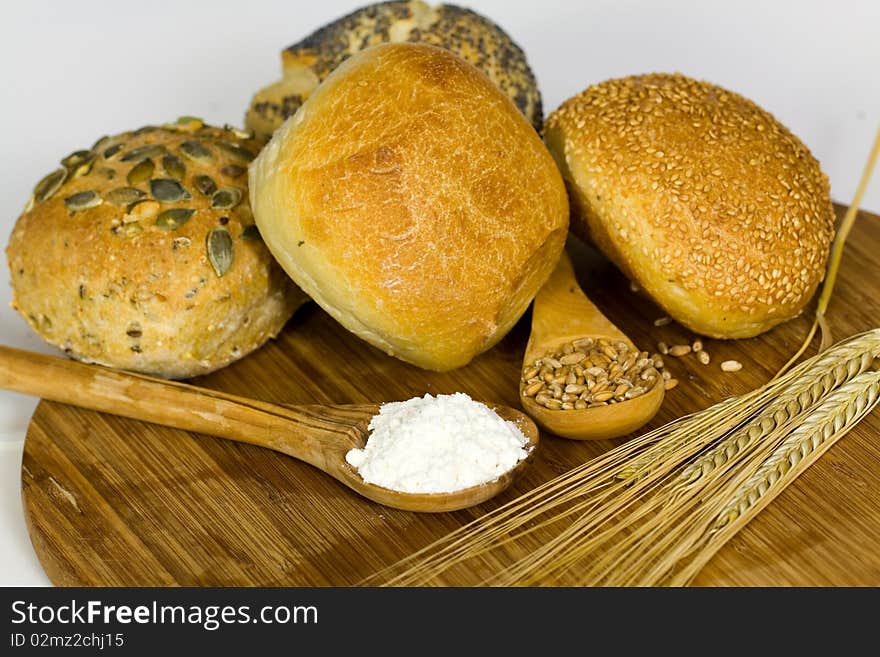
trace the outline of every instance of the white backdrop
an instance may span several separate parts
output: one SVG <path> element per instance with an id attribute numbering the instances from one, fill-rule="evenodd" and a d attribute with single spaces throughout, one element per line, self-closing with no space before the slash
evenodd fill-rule
<path id="1" fill-rule="evenodd" d="M 78 0 L 74 2 L 30 0 L 4 3 L 0 32 L 0 57 L 4 98 L 0 110 L 4 132 L 0 171 L 0 229 L 3 245 L 34 184 L 70 152 L 91 145 L 98 137 L 191 113 L 214 123 L 240 123 L 253 92 L 280 75 L 279 51 L 326 22 L 365 3 L 336 0 L 169 1 Z M 880 3 L 875 0 L 795 1 L 751 0 L 653 2 L 632 0 L 509 2 L 498 0 L 459 0 L 499 23 L 525 50 L 540 85 L 546 112 L 591 83 L 611 77 L 654 71 L 677 71 L 714 82 L 750 97 L 772 113 L 805 141 L 830 177 L 833 199 L 846 203 L 851 199 L 880 118 Z M 0 585 L 48 583 L 33 555 L 24 527 L 19 498 L 21 440 L 35 400 L 2 392 L 0 404 Z M 7 307 L 10 294 L 4 267 L 0 287 L 0 343 L 50 352 Z M 871 188 L 862 206 L 880 213 L 879 180 Z"/>

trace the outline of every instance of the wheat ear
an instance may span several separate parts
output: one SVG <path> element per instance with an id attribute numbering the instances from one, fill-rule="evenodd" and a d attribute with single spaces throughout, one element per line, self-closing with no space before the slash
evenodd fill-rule
<path id="1" fill-rule="evenodd" d="M 880 402 L 880 372 L 872 371 L 860 375 L 843 386 L 809 414 L 757 467 L 753 475 L 741 482 L 723 502 L 714 504 L 707 512 L 714 510 L 714 518 L 704 533 L 702 546 L 694 552 L 693 560 L 678 569 L 668 583 L 675 586 L 687 585 L 727 541 L 749 522 L 793 481 L 847 433 Z"/>
<path id="2" fill-rule="evenodd" d="M 778 399 L 774 401 L 757 417 L 733 433 L 685 468 L 681 473 L 678 483 L 682 485 L 692 484 L 726 462 L 773 430 L 814 405 L 821 399 L 842 384 L 868 369 L 880 352 L 880 329 L 875 329 L 850 339 L 827 350 L 808 362 L 809 367 L 782 390 Z"/>
<path id="3" fill-rule="evenodd" d="M 782 443 L 759 468 L 736 492 L 733 498 L 719 514 L 715 529 L 720 529 L 745 513 L 779 481 L 784 480 L 789 471 L 794 468 L 816 450 L 830 447 L 832 437 L 838 438 L 852 427 L 866 412 L 871 410 L 877 402 L 880 391 L 880 372 L 869 372 L 858 376 L 834 392 L 807 417 Z"/>

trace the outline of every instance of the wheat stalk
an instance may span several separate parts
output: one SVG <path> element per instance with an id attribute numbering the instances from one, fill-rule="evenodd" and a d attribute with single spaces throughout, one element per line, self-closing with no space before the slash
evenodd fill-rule
<path id="1" fill-rule="evenodd" d="M 819 328 L 821 336 L 819 351 L 823 351 L 831 343 L 831 334 L 825 315 L 830 302 L 842 258 L 843 250 L 851 229 L 856 219 L 862 198 L 867 188 L 875 166 L 880 155 L 880 126 L 877 133 L 853 199 L 848 208 L 838 230 L 832 246 L 816 308 L 814 321 L 800 347 L 796 352 L 777 373 L 777 377 L 784 373 L 805 353 Z"/>
<path id="2" fill-rule="evenodd" d="M 702 544 L 699 550 L 695 550 L 693 559 L 680 568 L 668 583 L 672 585 L 684 585 L 690 582 L 715 553 L 738 531 L 750 521 L 793 481 L 847 433 L 880 402 L 880 372 L 862 373 L 830 396 L 828 400 L 812 411 L 797 428 L 793 431 L 758 465 L 752 468 L 752 475 L 741 479 L 729 495 L 706 510 L 713 518 L 701 537 Z"/>
<path id="3" fill-rule="evenodd" d="M 880 372 L 869 372 L 858 376 L 833 393 L 794 430 L 747 481 L 737 490 L 732 499 L 718 515 L 715 528 L 720 529 L 748 511 L 774 485 L 786 480 L 785 475 L 821 446 L 829 447 L 832 436 L 838 437 L 847 431 L 868 411 L 876 405 L 880 391 Z"/>
<path id="4" fill-rule="evenodd" d="M 722 507 L 755 473 L 778 446 L 784 444 L 808 413 L 830 408 L 866 379 L 863 373 L 880 349 L 880 328 L 855 337 L 807 361 L 755 391 L 725 401 L 636 438 L 611 451 L 548 482 L 459 529 L 365 581 L 390 585 L 421 585 L 439 582 L 443 573 L 454 567 L 475 567 L 474 559 L 481 559 L 484 568 L 490 572 L 483 583 L 509 585 L 553 582 L 571 575 L 577 565 L 580 584 L 652 584 L 684 581 L 682 571 L 692 578 L 725 535 L 745 517 L 761 509 L 767 495 L 728 526 L 714 527 Z M 877 402 L 869 396 L 852 408 L 863 408 L 860 414 L 839 413 L 853 424 Z M 702 460 L 730 440 L 724 449 L 725 458 L 704 471 Z M 536 530 L 550 528 L 556 534 L 537 546 L 531 536 Z M 810 460 L 804 459 L 767 489 L 773 496 L 782 481 Z M 683 474 L 699 462 L 699 476 L 682 486 Z M 829 392 L 848 379 L 852 380 L 830 396 Z M 632 469 L 633 458 L 642 462 L 639 470 Z"/>
<path id="5" fill-rule="evenodd" d="M 840 385 L 866 370 L 880 353 L 880 329 L 875 329 L 852 338 L 822 353 L 803 370 L 760 415 L 730 435 L 682 471 L 679 483 L 683 485 L 691 485 L 747 448 L 779 426 L 784 424 L 812 406 Z"/>
<path id="6" fill-rule="evenodd" d="M 880 352 L 880 329 L 874 329 L 849 339 L 804 363 L 778 382 L 780 386 L 770 388 L 776 397 L 757 415 L 683 470 L 678 481 L 682 485 L 692 484 L 735 456 L 745 448 L 815 403 L 836 387 L 868 368 Z M 654 466 L 694 437 L 691 433 L 683 433 L 678 441 L 666 440 L 632 460 L 619 474 L 622 479 L 633 480 L 643 476 Z M 714 407 L 721 412 L 742 405 L 747 397 L 734 397 L 723 401 Z"/>

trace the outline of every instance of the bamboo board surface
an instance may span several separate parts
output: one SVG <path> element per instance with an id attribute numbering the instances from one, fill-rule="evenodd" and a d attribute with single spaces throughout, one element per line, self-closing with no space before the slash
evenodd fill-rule
<path id="1" fill-rule="evenodd" d="M 386 508 L 363 499 L 313 467 L 267 450 L 44 401 L 37 408 L 27 433 L 22 464 L 22 499 L 33 546 L 50 579 L 57 585 L 145 585 L 266 586 L 352 585 L 507 500 L 603 452 L 621 441 L 573 442 L 543 434 L 537 457 L 511 489 L 480 507 L 448 514 L 415 514 Z M 728 543 L 702 571 L 694 584 L 721 586 L 880 586 L 880 412 L 875 412 L 844 438 Z M 480 399 L 518 407 L 518 373 L 531 319 L 528 313 L 500 344 L 462 369 L 446 373 L 427 372 L 390 358 L 349 334 L 312 302 L 297 312 L 278 339 L 234 365 L 192 383 L 278 403 L 353 403 L 407 399 L 416 395 L 462 391 Z M 764 383 L 798 346 L 810 323 L 803 316 L 757 338 L 733 342 L 704 340 L 714 362 L 705 368 L 694 357 L 665 360 L 681 384 L 670 392 L 648 429 Z M 850 237 L 829 317 L 835 340 L 880 325 L 880 218 L 862 212 Z M 642 348 L 653 351 L 659 339 L 674 345 L 694 338 L 677 323 L 655 329 L 652 321 L 663 314 L 643 296 L 632 293 L 624 276 L 590 250 L 573 240 L 569 245 L 581 282 L 591 299 Z M 745 367 L 738 373 L 721 373 L 717 364 L 730 357 L 741 361 Z M 485 573 L 476 572 L 447 581 L 453 585 L 475 585 Z"/>

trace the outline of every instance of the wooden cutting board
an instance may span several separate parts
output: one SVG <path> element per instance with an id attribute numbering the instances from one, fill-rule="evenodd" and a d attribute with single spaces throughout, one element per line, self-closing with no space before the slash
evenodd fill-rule
<path id="1" fill-rule="evenodd" d="M 22 497 L 32 543 L 50 579 L 58 585 L 351 585 L 505 501 L 605 451 L 618 442 L 579 443 L 544 435 L 537 459 L 510 491 L 478 508 L 453 513 L 429 515 L 397 511 L 366 501 L 312 467 L 271 451 L 43 401 L 37 408 L 27 433 L 22 466 Z M 695 581 L 702 585 L 880 585 L 880 412 L 875 412 L 827 453 L 718 553 Z M 300 310 L 277 340 L 232 366 L 193 383 L 279 403 L 351 403 L 405 399 L 418 395 L 463 391 L 475 397 L 516 407 L 518 372 L 528 333 L 528 314 L 500 344 L 465 368 L 443 374 L 424 371 L 390 358 L 346 332 L 313 303 Z M 714 360 L 707 368 L 693 357 L 666 362 L 681 384 L 668 395 L 653 427 L 764 383 L 798 346 L 810 323 L 802 317 L 757 338 L 734 342 L 704 341 Z M 837 339 L 880 325 L 880 217 L 862 214 L 851 236 L 829 317 Z M 622 274 L 575 240 L 569 245 L 583 286 L 598 306 L 640 346 L 651 351 L 659 340 L 672 344 L 690 341 L 694 336 L 675 324 L 656 329 L 652 322 L 663 314 L 649 300 L 632 292 Z M 745 364 L 740 373 L 721 373 L 717 364 L 731 357 Z M 472 585 L 479 580 L 454 580 L 451 584 Z"/>

